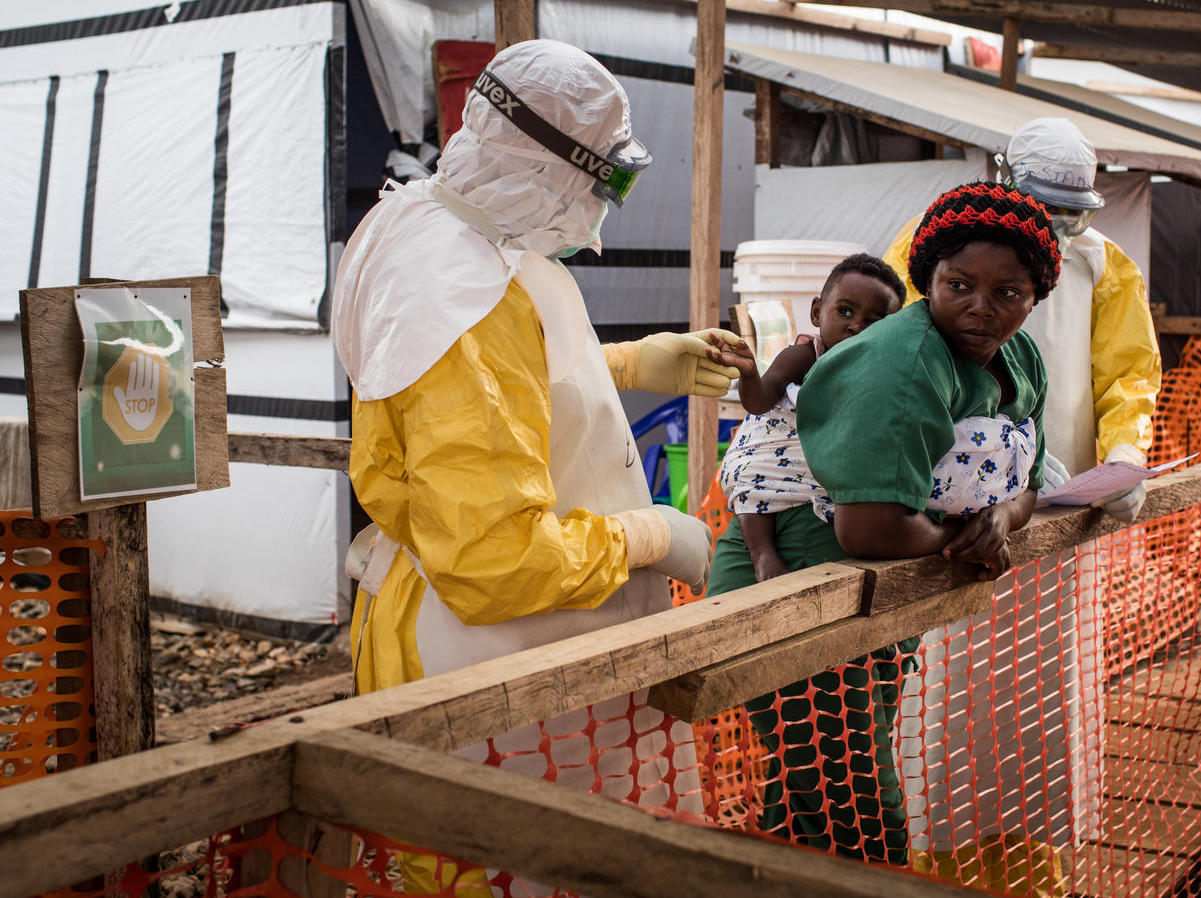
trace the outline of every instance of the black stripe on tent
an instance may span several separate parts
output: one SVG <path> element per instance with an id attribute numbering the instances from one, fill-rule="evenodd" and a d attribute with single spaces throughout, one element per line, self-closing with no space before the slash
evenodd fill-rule
<path id="1" fill-rule="evenodd" d="M 695 77 L 695 68 L 647 61 L 590 52 L 593 56 L 615 75 L 662 82 L 693 85 Z M 726 72 L 724 80 L 725 90 L 754 93 L 754 86 L 751 79 L 738 73 Z"/>
<path id="2" fill-rule="evenodd" d="M 79 276 L 80 281 L 90 276 L 94 212 L 105 92 L 108 76 L 107 70 L 100 70 L 98 75 L 94 96 L 92 128 L 82 222 Z"/>
<path id="3" fill-rule="evenodd" d="M 337 422 L 350 420 L 350 400 L 323 400 L 237 395 L 227 395 L 227 410 L 228 414 Z"/>
<path id="4" fill-rule="evenodd" d="M 1201 149 L 1201 142 L 1167 129 L 1163 129 L 1084 102 L 1032 86 L 1022 84 L 1019 80 L 1016 91 L 1022 95 L 1042 100 L 1145 133 L 1197 149 Z M 953 64 L 946 64 L 946 72 L 994 87 L 999 85 L 999 78 L 969 67 Z"/>
<path id="5" fill-rule="evenodd" d="M 19 28 L 0 31 L 0 48 L 11 47 L 108 35 L 263 10 L 300 6 L 323 2 L 345 3 L 347 0 L 194 0 L 181 5 L 175 18 L 170 20 L 166 17 L 164 5 L 116 14 Z"/>
<path id="6" fill-rule="evenodd" d="M 348 400 L 321 400 L 227 394 L 227 413 L 253 416 L 337 422 L 349 420 L 350 404 Z M 26 395 L 24 378 L 0 376 L 0 394 Z"/>
<path id="7" fill-rule="evenodd" d="M 327 100 L 326 135 L 328 152 L 326 157 L 327 177 L 329 187 L 328 196 L 332 198 L 329 242 L 343 242 L 347 240 L 347 136 L 345 84 L 346 52 L 344 46 L 335 46 L 327 50 L 325 79 Z"/>
<path id="8" fill-rule="evenodd" d="M 0 394 L 17 395 L 25 395 L 26 391 L 24 378 L 0 376 Z"/>
<path id="9" fill-rule="evenodd" d="M 56 101 L 60 80 L 59 76 L 50 76 L 50 81 L 47 98 L 40 177 L 28 282 L 28 288 L 37 287 L 40 270 L 40 261 L 42 250 L 49 179 L 56 110 Z"/>
<path id="10" fill-rule="evenodd" d="M 600 258 L 590 251 L 582 250 L 575 255 L 563 260 L 565 264 L 571 267 L 618 267 L 641 268 L 688 268 L 690 264 L 690 251 L 674 249 L 643 249 L 605 248 Z M 726 250 L 720 253 L 720 268 L 733 268 L 734 252 Z"/>
<path id="11" fill-rule="evenodd" d="M 214 144 L 213 193 L 211 216 L 209 274 L 220 275 L 222 269 L 225 231 L 225 211 L 228 175 L 228 155 L 229 125 L 235 52 L 223 53 L 217 105 L 217 117 Z"/>

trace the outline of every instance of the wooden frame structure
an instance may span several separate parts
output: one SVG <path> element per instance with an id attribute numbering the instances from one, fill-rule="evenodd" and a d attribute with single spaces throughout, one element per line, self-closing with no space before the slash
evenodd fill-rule
<path id="1" fill-rule="evenodd" d="M 988 605 L 994 584 L 976 582 L 970 569 L 930 558 L 891 562 L 844 561 L 807 569 L 706 601 L 408 684 L 275 719 L 221 739 L 198 739 L 0 789 L 0 898 L 27 898 L 209 834 L 288 811 L 331 823 L 385 832 L 414 844 L 597 895 L 728 894 L 785 894 L 934 896 L 973 894 L 965 889 L 769 842 L 659 821 L 639 810 L 443 755 L 450 750 L 631 691 L 652 686 L 652 704 L 684 719 L 699 719 L 900 638 L 963 618 Z M 1017 565 L 1121 528 L 1097 509 L 1041 511 L 1011 539 Z M 1142 521 L 1201 503 L 1201 465 L 1150 481 Z M 307 456 L 322 466 L 345 445 L 336 440 Z M 273 442 L 238 436 L 232 442 L 270 447 Z"/>

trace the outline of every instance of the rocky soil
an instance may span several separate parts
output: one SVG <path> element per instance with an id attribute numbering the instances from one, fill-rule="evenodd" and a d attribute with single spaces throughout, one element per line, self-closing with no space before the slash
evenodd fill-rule
<path id="1" fill-rule="evenodd" d="M 284 685 L 350 670 L 347 639 L 341 638 L 326 646 L 258 635 L 157 614 L 151 620 L 154 684 L 157 713 L 159 717 L 188 711 Z"/>

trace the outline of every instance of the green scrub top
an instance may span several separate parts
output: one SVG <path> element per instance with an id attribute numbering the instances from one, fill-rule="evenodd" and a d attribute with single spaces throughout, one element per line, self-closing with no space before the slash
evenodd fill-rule
<path id="1" fill-rule="evenodd" d="M 999 411 L 1015 422 L 1033 417 L 1037 436 L 1035 459 L 1029 477 L 1031 488 L 1042 486 L 1044 457 L 1043 413 L 1046 395 L 1046 371 L 1033 340 L 1021 330 L 998 350 L 1015 387 L 1016 399 L 1001 408 L 999 383 L 984 368 L 955 356 L 934 325 L 925 299 L 879 321 L 854 338 L 842 342 L 826 351 L 806 376 L 797 400 L 798 431 L 805 457 L 816 480 L 823 485 L 834 503 L 889 502 L 924 511 L 933 487 L 932 469 L 954 444 L 954 423 L 968 416 L 995 416 Z"/>

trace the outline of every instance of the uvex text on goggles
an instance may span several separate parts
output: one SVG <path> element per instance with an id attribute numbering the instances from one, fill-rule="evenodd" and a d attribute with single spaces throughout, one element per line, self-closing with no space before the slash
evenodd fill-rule
<path id="1" fill-rule="evenodd" d="M 621 206 L 642 171 L 651 164 L 652 156 L 641 143 L 631 137 L 617 145 L 605 157 L 579 143 L 552 125 L 528 107 L 490 71 L 486 69 L 476 79 L 472 88 L 488 101 L 522 131 L 550 151 L 594 179 L 594 193 Z"/>

